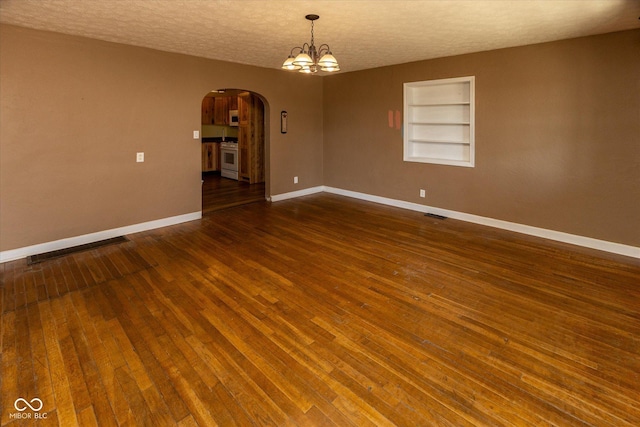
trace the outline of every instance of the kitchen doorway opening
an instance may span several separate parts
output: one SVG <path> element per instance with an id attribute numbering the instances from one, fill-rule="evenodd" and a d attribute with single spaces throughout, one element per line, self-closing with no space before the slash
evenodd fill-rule
<path id="1" fill-rule="evenodd" d="M 267 186 L 268 174 L 267 167 L 268 105 L 265 99 L 257 93 L 240 89 L 218 89 L 206 94 L 202 100 L 201 140 L 202 150 L 202 211 L 204 215 L 223 209 L 267 200 Z"/>

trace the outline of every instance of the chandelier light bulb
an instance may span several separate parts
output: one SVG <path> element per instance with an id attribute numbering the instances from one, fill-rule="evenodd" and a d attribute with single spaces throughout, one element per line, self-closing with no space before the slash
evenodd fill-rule
<path id="1" fill-rule="evenodd" d="M 341 70 L 337 64 L 334 66 L 323 66 L 321 67 L 321 71 L 333 72 Z"/>
<path id="2" fill-rule="evenodd" d="M 316 66 L 312 64 L 313 65 L 302 66 L 299 71 L 300 73 L 309 74 L 317 72 L 317 70 Z"/>
<path id="3" fill-rule="evenodd" d="M 301 67 L 309 66 L 313 64 L 314 62 L 310 56 L 306 53 L 305 52 L 301 52 L 301 53 L 297 55 L 293 61 L 293 65 L 295 65 Z"/>
<path id="4" fill-rule="evenodd" d="M 337 67 L 338 63 L 334 56 L 329 51 L 327 54 L 323 55 L 321 59 L 318 61 L 318 65 L 319 65 L 323 67 L 329 67 L 334 66 L 332 67 Z"/>
<path id="5" fill-rule="evenodd" d="M 289 56 L 285 61 L 282 66 L 283 69 L 290 70 L 296 70 L 300 69 L 300 66 L 293 64 L 294 60 L 295 59 L 293 55 L 289 55 Z"/>

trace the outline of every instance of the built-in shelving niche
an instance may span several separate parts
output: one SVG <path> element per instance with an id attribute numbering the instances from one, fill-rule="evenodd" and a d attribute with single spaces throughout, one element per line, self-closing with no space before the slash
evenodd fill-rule
<path id="1" fill-rule="evenodd" d="M 404 85 L 404 161 L 474 167 L 474 92 L 475 76 L 466 77 L 406 83 Z"/>

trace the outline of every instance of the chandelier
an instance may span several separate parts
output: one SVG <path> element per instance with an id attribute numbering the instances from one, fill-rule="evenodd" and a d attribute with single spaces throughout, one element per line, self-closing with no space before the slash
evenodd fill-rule
<path id="1" fill-rule="evenodd" d="M 328 45 L 323 43 L 317 50 L 314 44 L 314 21 L 320 18 L 314 14 L 309 14 L 304 17 L 311 22 L 311 44 L 304 43 L 302 47 L 296 47 L 292 48 L 290 54 L 281 67 L 286 70 L 298 71 L 302 73 L 315 73 L 319 70 L 323 71 L 332 72 L 340 70 L 337 60 L 332 54 Z M 299 50 L 296 56 L 293 55 L 295 50 Z"/>

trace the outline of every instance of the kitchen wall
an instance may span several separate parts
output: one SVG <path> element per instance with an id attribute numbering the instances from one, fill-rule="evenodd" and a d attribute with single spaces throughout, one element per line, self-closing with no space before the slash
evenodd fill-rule
<path id="1" fill-rule="evenodd" d="M 277 70 L 246 66 L 71 36 L 4 25 L 0 25 L 0 252 L 82 235 L 201 211 L 201 141 L 193 139 L 193 130 L 201 130 L 201 100 L 212 89 L 227 88 L 246 89 L 260 94 L 265 100 L 267 110 L 268 194 L 280 194 L 322 184 L 322 79 Z M 289 133 L 280 135 L 279 118 L 281 109 L 289 111 Z M 145 152 L 145 163 L 136 163 L 136 152 Z M 300 184 L 293 185 L 293 175 L 300 175 Z"/>
<path id="2" fill-rule="evenodd" d="M 424 61 L 357 72 L 337 74 L 324 78 L 324 184 L 331 187 L 410 202 L 634 246 L 640 245 L 640 29 L 596 36 Z M 403 83 L 461 76 L 476 76 L 476 164 L 474 168 L 403 162 L 402 131 L 389 123 L 389 112 L 403 111 Z M 426 189 L 426 198 L 419 198 L 420 188 Z"/>

